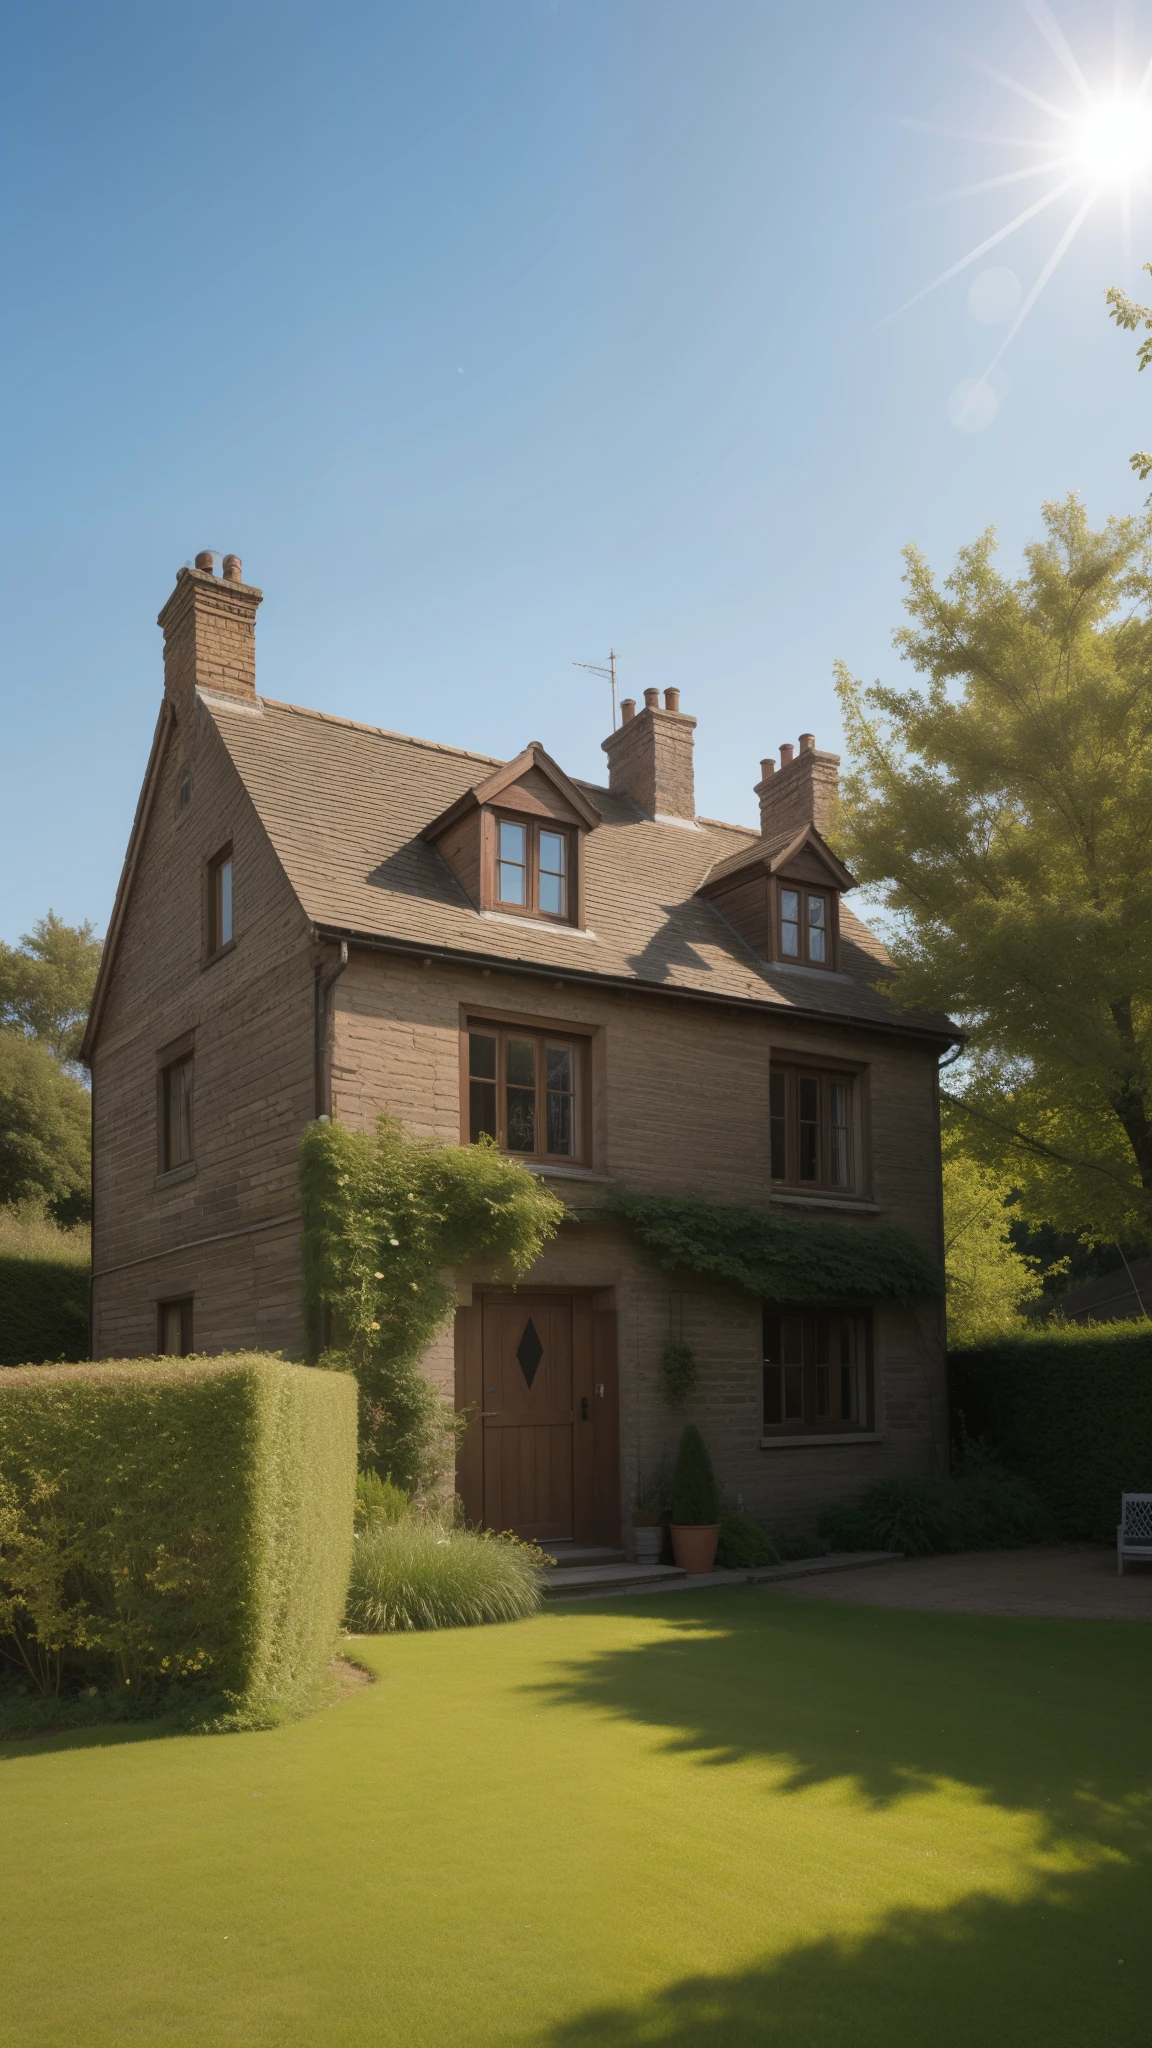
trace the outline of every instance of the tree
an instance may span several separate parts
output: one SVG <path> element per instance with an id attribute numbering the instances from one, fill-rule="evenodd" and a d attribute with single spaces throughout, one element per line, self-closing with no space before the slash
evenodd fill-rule
<path id="1" fill-rule="evenodd" d="M 71 928 L 50 910 L 21 941 L 18 949 L 0 942 L 0 1024 L 15 1028 L 40 1041 L 65 1066 L 76 1065 L 101 955 L 101 943 L 94 938 L 91 923 Z"/>
<path id="2" fill-rule="evenodd" d="M 997 570 L 991 530 L 964 551 L 942 589 L 916 548 L 905 551 L 908 624 L 895 635 L 896 647 L 927 680 L 925 688 L 862 687 L 841 668 L 839 685 L 853 766 L 845 784 L 839 844 L 861 880 L 879 892 L 890 913 L 897 1002 L 951 1011 L 969 1033 L 966 1078 L 954 1097 L 965 1114 L 965 1142 L 975 1155 L 1010 1172 L 1024 1214 L 1100 1241 L 1145 1237 L 1152 1222 L 1152 519 L 1114 519 L 1094 533 L 1077 498 L 1044 507 L 1045 538 L 1026 548 L 1026 574 L 1010 583 Z"/>
<path id="3" fill-rule="evenodd" d="M 1143 327 L 1148 337 L 1139 346 L 1137 360 L 1138 371 L 1143 371 L 1152 359 L 1152 308 L 1132 299 L 1118 287 L 1110 287 L 1104 295 L 1110 310 L 1109 315 L 1122 330 L 1133 332 Z M 1152 455 L 1145 451 L 1138 451 L 1129 458 L 1131 466 L 1141 481 L 1146 481 L 1152 473 Z M 1142 268 L 1152 274 L 1152 263 L 1146 263 Z"/>
<path id="4" fill-rule="evenodd" d="M 46 1205 L 62 1224 L 78 1222 L 90 1214 L 90 1101 L 86 1091 L 77 1080 L 63 1070 L 46 1046 L 14 1029 L 0 1029 L 0 1206 L 28 1202 Z"/>
<path id="5" fill-rule="evenodd" d="M 946 1130 L 943 1163 L 944 1221 L 948 1346 L 973 1344 L 1023 1325 L 1022 1305 L 1041 1294 L 1042 1276 L 1035 1261 L 1021 1254 L 1012 1241 L 1010 1201 L 1013 1190 L 1002 1174 L 981 1164 L 966 1151 L 961 1134 Z"/>

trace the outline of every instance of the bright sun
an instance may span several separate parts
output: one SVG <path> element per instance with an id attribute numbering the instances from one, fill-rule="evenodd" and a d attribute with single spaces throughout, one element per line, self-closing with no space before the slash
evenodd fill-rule
<path id="1" fill-rule="evenodd" d="M 1147 104 L 1134 98 L 1099 103 L 1078 123 L 1074 154 L 1081 167 L 1098 184 L 1124 184 L 1152 167 L 1152 111 Z"/>

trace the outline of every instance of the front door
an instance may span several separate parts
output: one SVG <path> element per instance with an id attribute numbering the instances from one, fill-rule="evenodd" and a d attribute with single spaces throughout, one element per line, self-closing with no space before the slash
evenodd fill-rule
<path id="1" fill-rule="evenodd" d="M 485 1298 L 482 1311 L 483 1383 L 483 1521 L 491 1528 L 510 1529 L 539 1541 L 571 1539 L 573 1532 L 573 1323 L 571 1298 L 524 1295 Z"/>
<path id="2" fill-rule="evenodd" d="M 458 1461 L 458 1486 L 468 1520 L 542 1542 L 615 1543 L 619 1537 L 619 1495 L 615 1315 L 590 1294 L 524 1292 L 478 1294 L 472 1306 L 458 1310 L 456 1328 L 456 1402 L 469 1418 Z"/>

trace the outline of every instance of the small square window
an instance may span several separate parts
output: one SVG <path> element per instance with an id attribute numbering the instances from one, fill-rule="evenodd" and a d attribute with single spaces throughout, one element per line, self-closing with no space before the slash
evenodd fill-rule
<path id="1" fill-rule="evenodd" d="M 804 888 L 781 885 L 779 889 L 779 958 L 821 967 L 834 966 L 834 922 L 833 899 L 829 894 Z"/>
<path id="2" fill-rule="evenodd" d="M 573 901 L 572 872 L 576 855 L 571 831 L 537 822 L 497 816 L 495 852 L 495 901 L 502 906 L 544 919 L 569 921 Z"/>

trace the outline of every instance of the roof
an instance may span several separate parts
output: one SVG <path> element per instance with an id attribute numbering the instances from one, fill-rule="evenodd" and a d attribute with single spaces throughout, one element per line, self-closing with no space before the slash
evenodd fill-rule
<path id="1" fill-rule="evenodd" d="M 1145 1257 L 1125 1262 L 1119 1269 L 1110 1271 L 1081 1286 L 1057 1296 L 1054 1305 L 1062 1318 L 1071 1321 L 1089 1320 L 1106 1321 L 1142 1318 L 1152 1312 L 1152 1259 Z"/>
<path id="2" fill-rule="evenodd" d="M 435 847 L 424 838 L 427 826 L 504 765 L 494 759 L 266 699 L 253 704 L 200 693 L 306 915 L 320 931 L 415 951 L 423 950 L 582 979 L 587 977 L 956 1039 L 956 1029 L 943 1015 L 897 1011 L 876 986 L 888 959 L 880 942 L 846 908 L 841 911 L 841 972 L 764 962 L 697 890 L 718 862 L 753 851 L 760 842 L 751 830 L 702 819 L 694 826 L 653 822 L 622 796 L 577 780 L 575 785 L 602 819 L 585 843 L 587 931 L 475 908 Z"/>

